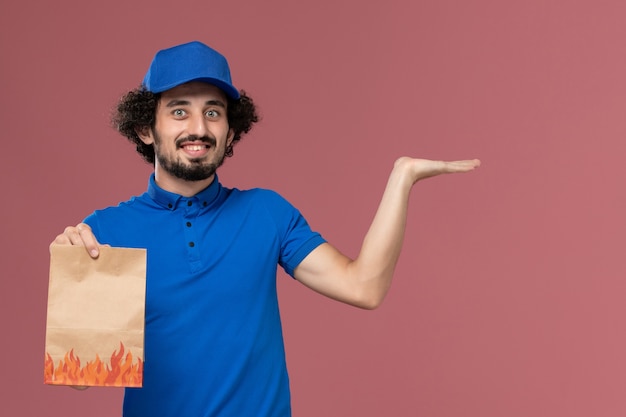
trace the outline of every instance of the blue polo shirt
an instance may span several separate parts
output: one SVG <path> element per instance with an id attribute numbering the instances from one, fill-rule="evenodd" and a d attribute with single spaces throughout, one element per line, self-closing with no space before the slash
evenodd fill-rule
<path id="1" fill-rule="evenodd" d="M 100 242 L 115 247 L 147 248 L 146 315 L 144 381 L 143 388 L 126 388 L 123 417 L 290 416 L 290 394 L 276 289 L 276 271 L 279 264 L 290 276 L 301 261 L 325 240 L 317 233 L 312 231 L 300 213 L 276 192 L 261 189 L 243 190 L 224 188 L 216 178 L 210 186 L 193 197 L 185 197 L 162 190 L 151 175 L 147 192 L 117 206 L 96 211 L 85 219 Z"/>

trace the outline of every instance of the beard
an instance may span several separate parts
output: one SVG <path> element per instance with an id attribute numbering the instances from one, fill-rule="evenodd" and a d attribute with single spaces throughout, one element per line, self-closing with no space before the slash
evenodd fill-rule
<path id="1" fill-rule="evenodd" d="M 216 148 L 216 139 L 206 136 L 203 137 L 191 136 L 179 139 L 176 143 L 177 149 L 180 143 L 187 141 L 201 141 L 209 144 L 216 152 L 215 156 L 213 161 L 208 161 L 204 158 L 191 159 L 189 162 L 185 162 L 178 158 L 171 157 L 160 151 L 161 138 L 155 131 L 155 140 L 154 142 L 155 156 L 160 166 L 167 172 L 177 178 L 187 181 L 201 181 L 209 178 L 214 175 L 219 167 L 223 164 L 225 157 L 225 150 Z"/>

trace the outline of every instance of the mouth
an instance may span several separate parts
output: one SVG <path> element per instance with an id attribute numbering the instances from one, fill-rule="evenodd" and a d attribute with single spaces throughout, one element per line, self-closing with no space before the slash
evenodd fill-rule
<path id="1" fill-rule="evenodd" d="M 212 146 L 210 144 L 203 142 L 184 142 L 179 147 L 182 151 L 188 158 L 192 160 L 197 159 L 201 159 L 207 156 Z"/>
<path id="2" fill-rule="evenodd" d="M 177 148 L 180 149 L 191 158 L 197 158 L 205 156 L 215 145 L 214 141 L 209 138 L 198 138 L 194 137 L 192 138 L 187 138 L 180 140 L 177 144 Z"/>
<path id="3" fill-rule="evenodd" d="M 190 152 L 196 152 L 201 151 L 205 149 L 209 149 L 211 145 L 207 144 L 184 144 L 180 147 L 183 149 Z"/>

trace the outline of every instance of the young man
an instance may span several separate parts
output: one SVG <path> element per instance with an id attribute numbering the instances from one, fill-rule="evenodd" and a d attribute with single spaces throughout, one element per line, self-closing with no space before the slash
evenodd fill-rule
<path id="1" fill-rule="evenodd" d="M 277 263 L 302 284 L 326 296 L 361 308 L 374 309 L 381 303 L 389 287 L 402 244 L 410 190 L 417 181 L 440 174 L 470 171 L 480 164 L 477 160 L 446 162 L 401 157 L 395 163 L 375 217 L 356 260 L 349 259 L 311 230 L 302 215 L 276 192 L 258 189 L 244 191 L 222 187 L 215 172 L 227 156 L 232 156 L 232 146 L 258 121 L 253 101 L 233 86 L 227 61 L 222 55 L 202 43 L 192 42 L 157 52 L 140 88 L 129 92 L 119 105 L 114 121 L 119 131 L 136 144 L 138 152 L 155 167 L 145 194 L 118 205 L 94 212 L 79 225 L 67 228 L 52 244 L 83 245 L 96 258 L 100 244 L 148 249 L 146 312 L 144 387 L 125 391 L 124 416 L 290 416 L 290 396 L 276 292 L 275 271 Z"/>

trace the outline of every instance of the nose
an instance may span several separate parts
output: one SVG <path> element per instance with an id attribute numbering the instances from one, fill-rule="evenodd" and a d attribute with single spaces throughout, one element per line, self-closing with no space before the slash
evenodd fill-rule
<path id="1" fill-rule="evenodd" d="M 194 135 L 198 137 L 202 137 L 207 136 L 208 131 L 207 126 L 207 122 L 202 114 L 198 114 L 190 117 L 189 118 L 188 130 L 190 135 Z"/>

